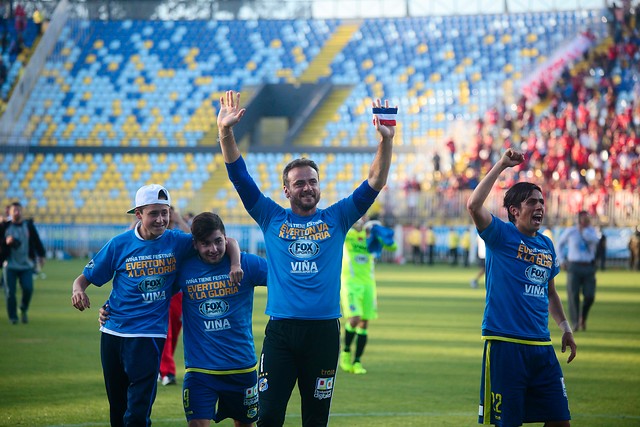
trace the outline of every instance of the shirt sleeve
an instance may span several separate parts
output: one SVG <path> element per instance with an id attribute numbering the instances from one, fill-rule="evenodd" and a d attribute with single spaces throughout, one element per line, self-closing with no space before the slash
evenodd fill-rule
<path id="1" fill-rule="evenodd" d="M 371 206 L 375 200 L 379 193 L 379 192 L 370 187 L 367 180 L 364 180 L 360 185 L 353 193 L 353 200 L 356 207 L 360 214 L 364 215 Z"/>
<path id="2" fill-rule="evenodd" d="M 261 194 L 260 190 L 253 179 L 248 172 L 245 161 L 241 155 L 234 163 L 225 163 L 229 178 L 241 199 L 246 210 L 251 210 L 255 205 Z"/>
<path id="3" fill-rule="evenodd" d="M 267 264 L 265 259 L 256 255 L 252 254 L 242 253 L 242 260 L 249 276 L 250 283 L 254 286 L 267 286 Z"/>
<path id="4" fill-rule="evenodd" d="M 113 265 L 114 253 L 114 241 L 112 238 L 92 259 L 83 270 L 83 274 L 89 282 L 98 287 L 102 286 L 114 278 L 115 270 Z"/>

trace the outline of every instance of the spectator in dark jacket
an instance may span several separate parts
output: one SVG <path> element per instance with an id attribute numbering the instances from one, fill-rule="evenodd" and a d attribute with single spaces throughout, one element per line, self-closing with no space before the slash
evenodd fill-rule
<path id="1" fill-rule="evenodd" d="M 6 288 L 7 308 L 9 319 L 12 324 L 18 324 L 16 289 L 18 280 L 22 289 L 22 297 L 20 307 L 22 323 L 29 323 L 27 314 L 33 291 L 33 273 L 43 266 L 45 254 L 45 250 L 37 231 L 32 220 L 22 218 L 22 205 L 18 202 L 13 202 L 9 207 L 10 220 L 2 222 L 0 226 L 0 261 L 4 267 L 3 274 Z"/>

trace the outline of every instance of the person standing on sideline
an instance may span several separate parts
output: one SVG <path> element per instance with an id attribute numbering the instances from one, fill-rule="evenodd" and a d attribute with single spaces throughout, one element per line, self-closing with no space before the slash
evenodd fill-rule
<path id="1" fill-rule="evenodd" d="M 22 292 L 20 307 L 20 319 L 22 323 L 28 323 L 28 311 L 34 288 L 34 272 L 39 271 L 44 264 L 46 252 L 32 219 L 23 219 L 23 208 L 20 202 L 15 201 L 8 206 L 7 216 L 11 219 L 0 223 L 0 264 L 3 268 L 3 276 L 9 321 L 14 325 L 18 323 L 17 300 L 17 285 L 19 281 Z"/>
<path id="2" fill-rule="evenodd" d="M 342 261 L 341 288 L 341 297 L 343 316 L 348 319 L 345 324 L 345 333 L 343 350 L 340 355 L 340 366 L 344 371 L 356 374 L 366 374 L 367 370 L 362 365 L 361 360 L 368 338 L 368 322 L 378 317 L 375 272 L 375 263 L 380 254 L 382 249 L 396 251 L 397 245 L 394 240 L 394 233 L 392 229 L 383 226 L 377 221 L 368 221 L 363 217 L 355 223 L 346 236 Z M 355 354 L 352 359 L 351 346 L 355 338 L 356 343 Z"/>
<path id="3" fill-rule="evenodd" d="M 526 182 L 518 182 L 505 193 L 503 204 L 507 211 L 509 222 L 502 221 L 488 211 L 484 204 L 495 183 L 502 172 L 523 162 L 523 153 L 508 149 L 476 187 L 467 202 L 467 209 L 486 247 L 486 301 L 481 335 L 485 339 L 480 394 L 479 423 L 503 426 L 519 426 L 523 423 L 544 422 L 545 427 L 569 427 L 571 419 L 563 374 L 552 344 L 548 327 L 548 314 L 552 316 L 562 331 L 562 353 L 570 347 L 569 363 L 576 357 L 576 346 L 570 325 L 565 316 L 560 298 L 555 287 L 555 277 L 560 271 L 553 243 L 539 231 L 544 218 L 544 202 L 540 186 Z"/>
<path id="4" fill-rule="evenodd" d="M 469 230 L 465 229 L 462 234 L 460 241 L 460 248 L 462 252 L 463 266 L 465 267 L 469 267 L 470 254 L 471 242 L 471 234 Z"/>
<path id="5" fill-rule="evenodd" d="M 228 90 L 221 98 L 217 121 L 220 145 L 229 176 L 241 199 L 245 208 L 263 231 L 267 253 L 268 278 L 266 314 L 270 316 L 266 329 L 259 365 L 260 415 L 258 426 L 280 426 L 284 424 L 287 405 L 293 389 L 297 381 L 301 397 L 302 426 L 326 426 L 328 422 L 340 347 L 340 276 L 343 246 L 347 232 L 354 223 L 367 212 L 386 183 L 390 169 L 397 108 L 389 108 L 387 100 L 383 106 L 378 99 L 373 104 L 373 122 L 380 140 L 368 177 L 351 195 L 324 209 L 317 207 L 321 196 L 318 167 L 314 161 L 304 158 L 295 159 L 285 166 L 282 175 L 284 193 L 291 207 L 284 208 L 262 193 L 249 173 L 234 138 L 232 127 L 240 121 L 245 111 L 240 108 L 240 95 Z"/>
<path id="6" fill-rule="evenodd" d="M 458 262 L 458 253 L 459 237 L 458 233 L 455 228 L 451 228 L 448 235 L 449 249 L 449 255 L 450 265 L 457 266 Z"/>
<path id="7" fill-rule="evenodd" d="M 426 243 L 428 250 L 428 264 L 433 266 L 434 262 L 436 242 L 436 237 L 433 229 L 429 224 L 425 231 L 425 237 Z"/>
<path id="8" fill-rule="evenodd" d="M 127 212 L 135 215 L 139 222 L 135 227 L 113 238 L 93 257 L 73 283 L 71 300 L 74 307 L 80 311 L 90 308 L 90 301 L 86 291 L 89 285 L 101 286 L 112 281 L 112 289 L 106 304 L 110 317 L 101 328 L 100 352 L 106 389 L 110 407 L 110 426 L 149 426 L 152 407 L 156 394 L 160 360 L 167 333 L 169 300 L 178 287 L 175 283 L 179 263 L 194 253 L 191 235 L 178 230 L 168 229 L 171 201 L 169 193 L 162 185 L 152 184 L 141 187 L 136 193 L 135 207 Z M 229 244 L 235 248 L 237 257 L 233 260 L 231 265 L 234 271 L 229 274 L 236 279 L 241 276 L 238 243 L 234 240 Z"/>
<path id="9" fill-rule="evenodd" d="M 412 255 L 412 263 L 416 265 L 423 264 L 424 260 L 423 250 L 422 248 L 423 244 L 422 240 L 423 240 L 422 232 L 419 225 L 416 225 L 412 227 L 407 236 L 407 241 L 411 247 Z"/>
<path id="10" fill-rule="evenodd" d="M 589 311 L 594 301 L 596 292 L 596 252 L 600 237 L 594 227 L 592 227 L 589 212 L 581 211 L 578 215 L 578 224 L 564 230 L 557 241 L 560 262 L 567 271 L 567 288 L 569 317 L 574 331 L 586 330 L 586 324 Z M 583 296 L 582 310 L 580 308 L 580 296 L 581 292 Z"/>

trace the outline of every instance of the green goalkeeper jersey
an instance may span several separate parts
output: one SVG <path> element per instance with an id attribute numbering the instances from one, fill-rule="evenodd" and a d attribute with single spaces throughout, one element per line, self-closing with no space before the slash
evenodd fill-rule
<path id="1" fill-rule="evenodd" d="M 341 278 L 342 286 L 348 286 L 352 284 L 369 285 L 375 285 L 374 270 L 374 256 L 368 251 L 367 244 L 366 230 L 357 231 L 352 227 L 347 233 L 344 245 Z"/>

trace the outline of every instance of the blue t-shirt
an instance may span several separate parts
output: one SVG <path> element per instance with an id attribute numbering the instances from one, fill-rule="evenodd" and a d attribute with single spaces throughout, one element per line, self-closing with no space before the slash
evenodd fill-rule
<path id="1" fill-rule="evenodd" d="M 550 334 L 548 328 L 548 282 L 559 273 L 559 265 L 553 244 L 549 238 L 540 233 L 533 237 L 524 235 L 510 222 L 505 222 L 493 216 L 490 226 L 480 234 L 486 245 L 486 302 L 482 330 L 483 337 L 502 338 L 529 341 L 550 341 Z"/>
<path id="2" fill-rule="evenodd" d="M 268 295 L 266 313 L 275 318 L 304 319 L 336 319 L 340 317 L 340 280 L 343 246 L 346 234 L 350 228 L 370 207 L 378 193 L 365 181 L 351 195 L 324 209 L 318 208 L 312 216 L 298 216 L 289 208 L 284 208 L 260 192 L 247 170 L 242 157 L 235 162 L 227 165 L 229 176 L 249 213 L 261 228 L 264 234 L 268 267 Z"/>
<path id="3" fill-rule="evenodd" d="M 229 278 L 230 264 L 229 256 L 225 256 L 218 264 L 205 263 L 197 256 L 192 257 L 182 263 L 178 277 L 178 283 L 183 293 L 182 305 L 184 356 L 186 369 L 208 371 L 224 371 L 241 370 L 249 368 L 254 369 L 257 362 L 252 331 L 252 315 L 255 286 L 265 286 L 267 282 L 267 263 L 262 257 L 242 252 L 241 257 L 241 266 L 245 274 L 240 284 L 232 284 Z"/>
<path id="4" fill-rule="evenodd" d="M 185 257 L 194 253 L 191 235 L 177 230 L 168 229 L 155 240 L 144 240 L 137 235 L 135 230 L 129 230 L 111 239 L 93 258 L 84 268 L 83 273 L 89 282 L 100 287 L 113 279 L 112 289 L 108 299 L 110 317 L 100 329 L 105 333 L 125 337 L 167 337 L 168 309 L 171 297 L 175 292 L 174 285 L 177 274 L 177 266 Z"/>

